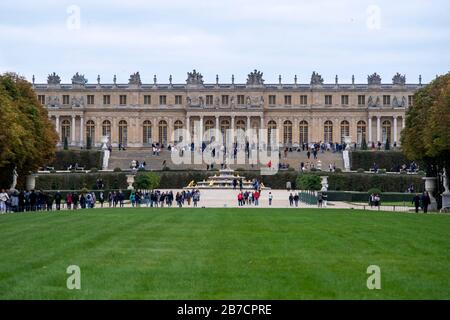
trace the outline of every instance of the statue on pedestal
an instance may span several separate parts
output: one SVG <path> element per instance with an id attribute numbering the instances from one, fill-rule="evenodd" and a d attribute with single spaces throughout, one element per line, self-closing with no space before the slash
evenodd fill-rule
<path id="1" fill-rule="evenodd" d="M 15 190 L 15 188 L 17 184 L 17 182 L 18 174 L 16 169 L 17 169 L 16 165 L 13 170 L 13 180 L 11 185 L 10 190 Z"/>

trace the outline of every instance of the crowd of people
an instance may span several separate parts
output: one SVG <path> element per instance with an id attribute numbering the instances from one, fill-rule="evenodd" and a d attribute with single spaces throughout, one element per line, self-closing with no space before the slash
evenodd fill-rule
<path id="1" fill-rule="evenodd" d="M 238 206 L 241 207 L 245 205 L 252 205 L 259 206 L 260 190 L 254 190 L 253 192 L 251 191 L 240 192 L 237 197 L 238 202 Z"/>
<path id="2" fill-rule="evenodd" d="M 195 208 L 197 207 L 200 200 L 200 192 L 197 188 L 193 190 L 183 190 L 180 192 L 178 192 L 174 195 L 173 191 L 162 192 L 159 190 L 153 190 L 149 192 L 145 192 L 137 191 L 130 194 L 130 200 L 132 207 L 138 207 L 142 206 L 151 207 L 172 207 L 175 202 L 178 207 L 182 207 L 186 204 L 187 206 L 191 206 L 191 202 Z"/>

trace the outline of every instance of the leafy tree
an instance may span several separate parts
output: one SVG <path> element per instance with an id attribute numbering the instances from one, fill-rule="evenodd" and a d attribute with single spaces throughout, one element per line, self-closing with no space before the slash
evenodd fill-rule
<path id="1" fill-rule="evenodd" d="M 401 134 L 402 150 L 409 159 L 416 160 L 423 160 L 427 165 L 427 175 L 435 174 L 445 167 L 450 173 L 450 72 L 435 79 L 431 83 L 417 91 L 414 95 L 414 103 L 409 109 L 406 114 L 406 124 Z"/>
<path id="2" fill-rule="evenodd" d="M 137 189 L 154 189 L 158 187 L 160 183 L 160 177 L 159 175 L 152 172 L 139 172 L 136 176 L 135 182 L 134 183 L 134 187 Z"/>
<path id="3" fill-rule="evenodd" d="M 19 185 L 23 184 L 25 176 L 30 172 L 35 170 L 39 167 L 51 162 L 55 152 L 55 147 L 57 139 L 57 134 L 52 123 L 49 119 L 46 109 L 39 103 L 30 83 L 23 78 L 13 73 L 7 73 L 0 76 L 0 123 L 5 124 L 0 127 L 0 173 L 0 185 L 4 187 L 9 187 L 12 177 L 12 172 L 15 167 L 19 175 Z"/>

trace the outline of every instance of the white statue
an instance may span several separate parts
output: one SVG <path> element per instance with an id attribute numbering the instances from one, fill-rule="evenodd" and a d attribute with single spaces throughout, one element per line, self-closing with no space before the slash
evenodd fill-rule
<path id="1" fill-rule="evenodd" d="M 12 184 L 10 188 L 11 190 L 15 190 L 15 188 L 17 184 L 17 182 L 18 174 L 16 168 L 18 167 L 14 167 L 13 172 L 13 179 Z"/>
<path id="2" fill-rule="evenodd" d="M 107 170 L 108 168 L 110 153 L 110 151 L 107 145 L 108 141 L 108 136 L 103 136 L 102 140 L 103 146 L 102 144 L 103 158 L 102 170 Z"/>
<path id="3" fill-rule="evenodd" d="M 444 193 L 450 193 L 449 182 L 449 178 L 445 168 L 444 167 L 443 174 L 443 185 L 445 190 Z"/>

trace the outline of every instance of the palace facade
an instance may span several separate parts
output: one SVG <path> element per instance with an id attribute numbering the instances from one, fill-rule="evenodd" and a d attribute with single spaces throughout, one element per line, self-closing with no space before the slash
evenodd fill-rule
<path id="1" fill-rule="evenodd" d="M 142 84 L 139 72 L 132 74 L 127 84 L 118 84 L 114 75 L 113 84 L 103 84 L 98 76 L 96 84 L 89 84 L 83 75 L 74 74 L 71 84 L 62 84 L 59 76 L 54 73 L 49 75 L 46 84 L 35 84 L 33 75 L 33 86 L 40 102 L 45 105 L 60 137 L 60 145 L 66 138 L 71 146 L 86 146 L 88 139 L 94 146 L 100 146 L 103 136 L 108 136 L 112 145 L 116 146 L 120 143 L 129 147 L 144 147 L 156 142 L 172 144 L 172 132 L 178 128 L 190 128 L 192 133 L 195 120 L 200 122 L 202 130 L 218 128 L 223 132 L 227 129 L 279 129 L 279 143 L 288 146 L 295 146 L 307 142 L 343 142 L 346 136 L 359 145 L 364 137 L 368 144 L 379 141 L 399 144 L 400 133 L 405 124 L 405 111 L 413 102 L 413 93 L 422 86 L 420 77 L 418 84 L 406 84 L 406 77 L 397 73 L 390 84 L 382 84 L 380 76 L 375 73 L 369 76 L 366 84 L 355 84 L 352 76 L 352 84 L 339 84 L 337 76 L 334 84 L 325 84 L 319 73 L 313 72 L 309 84 L 299 84 L 296 75 L 293 83 L 282 83 L 281 75 L 277 84 L 264 84 L 263 73 L 256 70 L 250 73 L 245 84 L 234 83 L 234 75 L 229 83 L 220 83 L 217 75 L 215 83 L 204 83 L 202 75 L 195 70 L 189 73 L 185 84 L 173 84 L 170 76 L 169 83 L 159 84 L 155 76 L 152 84 Z"/>

